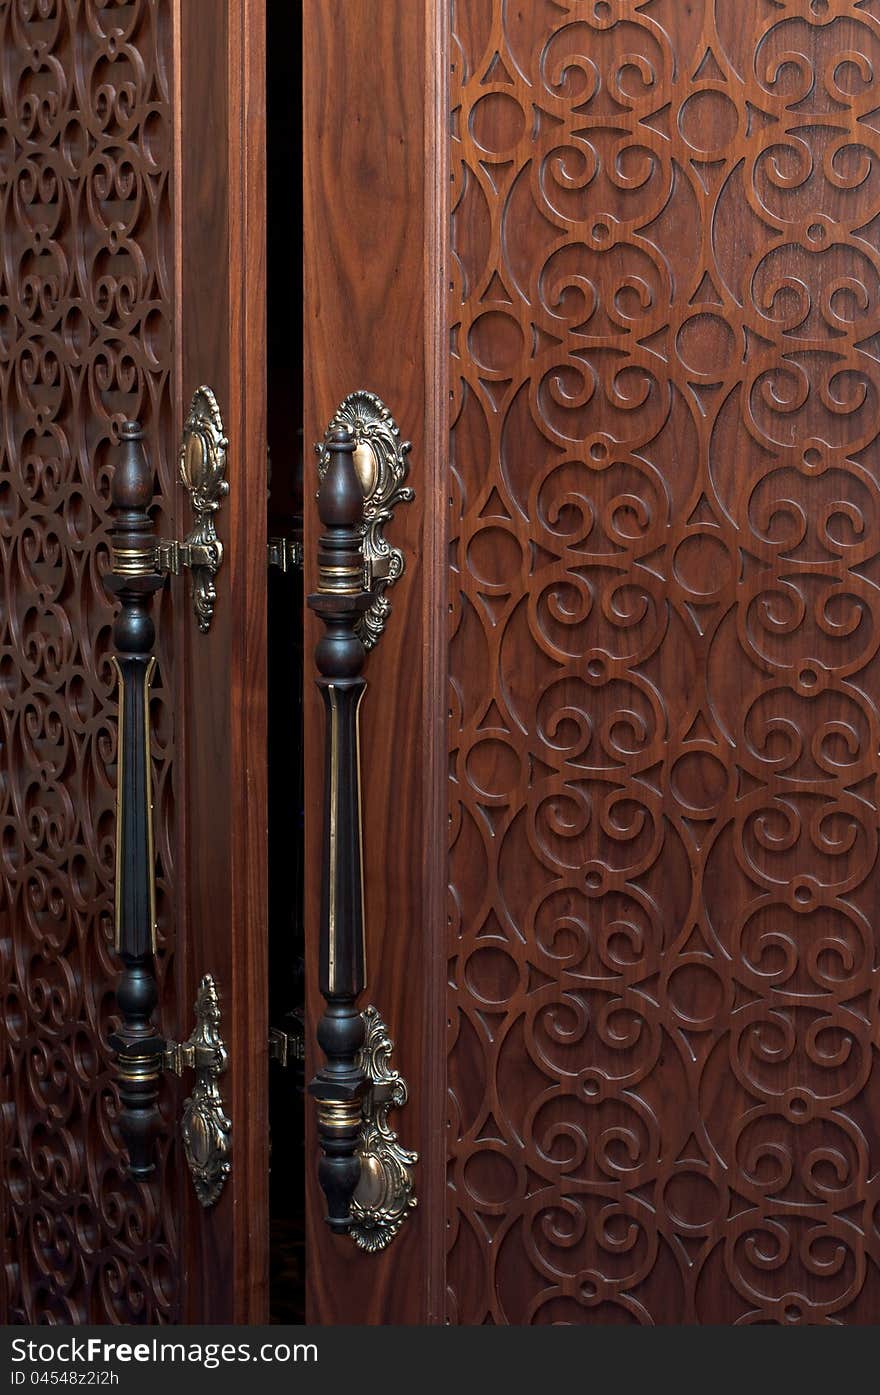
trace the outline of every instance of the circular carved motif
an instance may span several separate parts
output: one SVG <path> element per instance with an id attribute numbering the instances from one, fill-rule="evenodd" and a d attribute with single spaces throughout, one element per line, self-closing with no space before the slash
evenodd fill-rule
<path id="1" fill-rule="evenodd" d="M 161 1141 L 159 1185 L 146 1189 L 123 1178 L 107 1048 L 117 962 L 110 949 L 114 851 L 116 700 L 110 661 L 112 609 L 101 582 L 107 563 L 108 448 L 125 418 L 143 421 L 157 471 L 159 531 L 174 533 L 174 519 L 163 519 L 162 498 L 173 499 L 170 265 L 170 6 L 163 0 L 101 5 L 95 0 L 5 0 L 0 6 L 0 59 L 4 132 L 0 146 L 0 214 L 4 263 L 0 291 L 0 571 L 4 586 L 0 618 L 0 993 L 0 1197 L 8 1322 L 167 1322 L 177 1314 L 177 1172 L 168 1135 Z M 171 615 L 160 618 L 160 674 L 151 692 L 162 1000 L 173 1014 L 174 988 L 169 933 L 172 884 L 173 742 L 169 695 L 160 675 L 170 666 Z"/>
<path id="2" fill-rule="evenodd" d="M 880 1076 L 876 1068 L 880 633 L 878 495 L 880 137 L 876 115 L 880 25 L 874 6 L 843 0 L 776 0 L 744 10 L 736 0 L 474 6 L 455 5 L 451 157 L 453 180 L 450 645 L 450 1314 L 456 1322 L 874 1322 L 880 1231 L 872 1218 Z"/>

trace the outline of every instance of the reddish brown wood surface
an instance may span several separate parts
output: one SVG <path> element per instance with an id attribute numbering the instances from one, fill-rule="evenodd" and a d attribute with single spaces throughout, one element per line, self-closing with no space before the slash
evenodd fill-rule
<path id="1" fill-rule="evenodd" d="M 223 1084 L 233 1128 L 233 1166 L 219 1203 L 208 1212 L 189 1204 L 183 1300 L 189 1321 L 265 1321 L 268 1308 L 268 1140 L 266 659 L 265 84 L 264 6 L 261 0 L 178 0 L 179 204 L 179 406 L 182 415 L 196 386 L 206 382 L 215 390 L 227 430 L 230 491 L 217 525 L 226 550 L 213 626 L 204 637 L 186 613 L 181 620 L 186 655 L 179 721 L 185 736 L 185 889 L 181 899 L 189 1004 L 201 973 L 212 972 L 219 986 L 230 1065 Z"/>
<path id="2" fill-rule="evenodd" d="M 0 1323 L 172 1322 L 180 1312 L 180 1171 L 169 1128 L 162 1133 L 157 1181 L 139 1186 L 124 1177 L 106 1043 L 113 1015 L 112 989 L 120 967 L 112 947 L 117 690 L 110 665 L 112 606 L 103 588 L 111 444 L 126 417 L 142 421 L 156 480 L 156 527 L 167 536 L 178 527 L 174 452 L 171 3 L 141 0 L 125 7 L 85 4 L 0 7 L 0 245 L 0 420 L 0 1217 Z M 175 811 L 180 775 L 173 692 L 179 652 L 173 636 L 174 599 L 167 590 L 156 606 L 160 665 L 151 694 L 159 937 L 158 973 L 163 1009 L 172 1023 L 176 1014 Z M 173 1113 L 176 1088 L 166 1085 L 164 1100 Z"/>
<path id="3" fill-rule="evenodd" d="M 880 122 L 880 7 L 875 0 L 715 0 L 513 5 L 456 0 L 451 95 L 454 279 L 450 305 L 454 424 L 452 454 L 450 811 L 451 815 L 449 1320 L 462 1323 L 873 1323 L 880 1312 L 880 1242 L 874 1216 L 880 1167 L 876 910 L 880 640 L 878 489 Z"/>
<path id="4" fill-rule="evenodd" d="M 406 554 L 406 575 L 392 590 L 393 611 L 385 635 L 365 667 L 368 688 L 361 708 L 367 980 L 364 999 L 380 1008 L 395 1041 L 395 1064 L 412 1084 L 410 1103 L 393 1120 L 405 1146 L 419 1149 L 417 1210 L 385 1253 L 365 1256 L 347 1237 L 333 1237 L 323 1223 L 323 1199 L 316 1182 L 317 1147 L 312 1111 L 307 1109 L 309 1169 L 307 1263 L 309 1320 L 338 1323 L 418 1322 L 441 1309 L 443 1213 L 441 1140 L 443 1069 L 438 1033 L 444 980 L 436 956 L 442 945 L 443 826 L 440 712 L 443 622 L 437 532 L 442 526 L 437 444 L 438 345 L 437 312 L 442 283 L 437 158 L 442 122 L 435 106 L 440 17 L 432 4 L 414 5 L 408 0 L 304 0 L 304 113 L 303 117 L 305 294 L 304 324 L 306 480 L 306 593 L 315 589 L 314 560 L 318 533 L 312 443 L 320 439 L 337 406 L 348 393 L 363 387 L 380 395 L 412 443 L 411 478 L 417 500 L 399 508 L 388 535 Z M 323 1007 L 316 983 L 323 743 L 321 706 L 307 674 L 305 701 L 307 950 L 311 975 L 308 1077 L 316 1070 L 313 1027 Z M 313 616 L 306 621 L 305 653 L 312 654 L 317 635 Z"/>
<path id="5" fill-rule="evenodd" d="M 2 721 L 0 960 L 3 980 L 0 1196 L 4 1238 L 0 1316 L 7 1321 L 104 1322 L 258 1320 L 266 1316 L 268 1143 L 266 1112 L 265 444 L 263 7 L 258 0 L 97 6 L 8 6 L 0 16 L 4 143 L 0 181 L 3 225 L 0 522 Z M 220 1205 L 201 1211 L 175 1144 L 180 1092 L 172 1078 L 161 1085 L 166 1122 L 156 1180 L 135 1186 L 123 1176 L 106 1050 L 118 964 L 110 951 L 115 790 L 115 689 L 109 664 L 111 607 L 103 592 L 109 444 L 126 417 L 142 421 L 157 479 L 156 531 L 178 537 L 188 518 L 176 480 L 176 449 L 189 395 L 205 381 L 217 392 L 228 430 L 231 494 L 219 525 L 226 551 L 214 626 L 207 639 L 195 630 L 186 576 L 169 581 L 156 608 L 160 672 L 151 696 L 160 951 L 160 1025 L 169 1036 L 189 1035 L 196 979 L 209 970 L 219 983 L 231 1064 L 223 1085 L 233 1122 L 235 1164 Z"/>

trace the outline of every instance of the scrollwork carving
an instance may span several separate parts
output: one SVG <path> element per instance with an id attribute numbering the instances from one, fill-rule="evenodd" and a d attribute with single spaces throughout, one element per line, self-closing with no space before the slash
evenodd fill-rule
<path id="1" fill-rule="evenodd" d="M 106 1044 L 113 1027 L 106 988 L 119 970 L 112 952 L 117 687 L 110 662 L 112 606 L 104 590 L 111 448 L 125 419 L 141 419 L 157 474 L 154 513 L 159 529 L 173 534 L 171 269 L 168 263 L 171 202 L 170 8 L 165 0 L 138 0 L 126 5 L 58 0 L 6 0 L 0 6 L 0 214 L 5 264 L 0 299 L 0 564 L 4 601 L 0 609 L 0 972 L 0 1204 L 8 1322 L 172 1322 L 178 1311 L 178 1173 L 167 1128 L 160 1139 L 155 1195 L 122 1176 L 115 1095 Z M 158 973 L 163 1004 L 174 1015 L 172 940 L 174 752 L 168 688 L 173 627 L 169 614 L 160 625 L 159 668 L 151 692 L 157 868 Z"/>
<path id="2" fill-rule="evenodd" d="M 461 1322 L 873 1322 L 877 1311 L 876 1116 L 878 717 L 878 402 L 880 398 L 880 140 L 876 113 L 880 16 L 872 0 L 782 0 L 745 9 L 734 0 L 485 5 L 456 0 L 450 104 L 452 182 L 450 544 L 449 1318 Z"/>

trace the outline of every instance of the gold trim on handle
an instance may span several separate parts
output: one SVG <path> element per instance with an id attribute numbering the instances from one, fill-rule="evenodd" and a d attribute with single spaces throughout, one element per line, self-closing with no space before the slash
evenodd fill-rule
<path id="1" fill-rule="evenodd" d="M 337 884 L 336 872 L 338 853 L 338 799 L 340 776 L 339 727 L 339 710 L 336 685 L 329 682 L 326 687 L 331 714 L 330 735 L 330 786 L 329 889 L 329 919 L 330 939 L 328 947 L 328 981 L 331 993 L 337 991 L 335 948 L 336 942 L 337 902 L 336 898 Z M 354 715 L 357 777 L 359 798 L 358 807 L 362 808 L 362 794 L 360 740 L 360 709 L 366 689 L 358 693 Z M 363 833 L 362 818 L 359 823 L 358 832 L 360 852 L 360 892 L 362 935 L 364 922 Z"/>
<path id="2" fill-rule="evenodd" d="M 331 993 L 337 990 L 336 970 L 337 879 L 336 874 L 338 855 L 338 800 L 339 778 L 339 744 L 338 740 L 339 714 L 335 685 L 327 684 L 327 691 L 331 714 L 330 737 L 330 801 L 329 824 L 329 902 L 328 921 L 329 933 L 328 956 L 328 982 Z"/>
<path id="3" fill-rule="evenodd" d="M 121 947 L 121 905 L 120 900 L 122 881 L 124 744 L 123 739 L 125 727 L 125 687 L 122 671 L 117 657 L 112 655 L 111 662 L 117 673 L 118 695 L 118 711 L 115 874 L 114 897 L 114 949 L 119 954 Z M 152 775 L 150 740 L 149 691 L 157 662 L 155 656 L 151 656 L 144 671 L 143 697 L 144 709 L 144 728 L 145 790 L 147 810 L 147 844 L 149 875 L 148 882 L 148 897 L 151 949 L 154 954 L 157 949 L 157 938 L 153 820 Z"/>
<path id="4" fill-rule="evenodd" d="M 111 568 L 114 574 L 125 577 L 139 577 L 153 575 L 156 570 L 156 548 L 154 544 L 146 548 L 113 547 L 111 557 Z"/>
<path id="5" fill-rule="evenodd" d="M 358 833 L 360 853 L 360 893 L 361 915 L 361 939 L 364 962 L 366 963 L 366 912 L 364 890 L 363 810 L 363 798 L 361 758 L 360 709 L 366 691 L 365 687 L 360 692 L 357 699 L 354 716 L 355 728 L 356 763 L 356 773 L 358 792 L 358 807 L 361 812 L 361 816 L 358 822 Z"/>

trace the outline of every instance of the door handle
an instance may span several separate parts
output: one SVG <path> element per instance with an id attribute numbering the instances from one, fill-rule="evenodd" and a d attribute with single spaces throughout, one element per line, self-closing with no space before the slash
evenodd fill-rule
<path id="1" fill-rule="evenodd" d="M 317 682 L 325 707 L 325 754 L 319 980 L 326 1006 L 315 1033 L 325 1059 L 308 1089 L 316 1103 L 318 1140 L 322 1151 L 317 1173 L 327 1201 L 327 1223 L 335 1233 L 349 1233 L 364 1250 L 379 1250 L 396 1234 L 415 1202 L 412 1170 L 418 1155 L 402 1148 L 388 1124 L 388 1112 L 406 1101 L 407 1083 L 389 1066 L 392 1044 L 383 1020 L 372 1006 L 362 1013 L 357 1004 L 365 986 L 365 968 L 359 712 L 367 685 L 362 673 L 367 653 L 380 640 L 391 610 L 386 591 L 404 573 L 404 555 L 386 541 L 383 530 L 398 503 L 414 497 L 406 483 L 409 448 L 387 408 L 372 394 L 360 391 L 346 398 L 330 423 L 318 453 L 318 512 L 324 531 L 318 542 L 318 588 L 307 602 L 325 626 L 315 650 Z"/>
<path id="2" fill-rule="evenodd" d="M 164 585 L 162 544 L 157 541 L 149 511 L 154 485 L 139 423 L 129 421 L 121 429 L 111 487 L 111 569 L 104 582 L 119 604 L 113 630 L 119 698 L 117 775 L 115 918 L 114 948 L 123 965 L 115 996 L 120 1022 L 109 1042 L 113 1054 L 120 1100 L 120 1130 L 128 1151 L 130 1176 L 146 1181 L 154 1173 L 154 1145 L 159 1126 L 159 1082 L 163 1068 L 180 1072 L 188 1065 L 195 1071 L 195 1084 L 184 1105 L 181 1128 L 186 1156 L 200 1201 L 207 1207 L 217 1200 L 228 1173 L 231 1138 L 218 1083 L 228 1061 L 220 1030 L 220 1006 L 212 976 L 203 976 L 196 999 L 196 1027 L 186 1043 L 170 1043 L 156 1026 L 156 923 L 149 717 L 149 689 L 155 666 L 155 628 L 151 612 L 153 595 Z M 200 547 L 193 573 L 193 601 L 200 629 L 207 629 L 213 607 L 213 579 L 221 556 L 211 517 L 200 525 L 198 514 L 207 500 L 210 516 L 226 489 L 210 498 L 205 489 L 206 470 L 216 483 L 225 473 L 225 437 L 222 462 L 207 460 L 215 436 L 205 433 L 196 413 L 208 399 L 201 388 L 193 401 L 181 443 L 181 470 L 192 463 L 191 487 Z M 193 433 L 203 431 L 202 440 L 194 444 Z M 195 545 L 192 533 L 185 546 Z"/>

